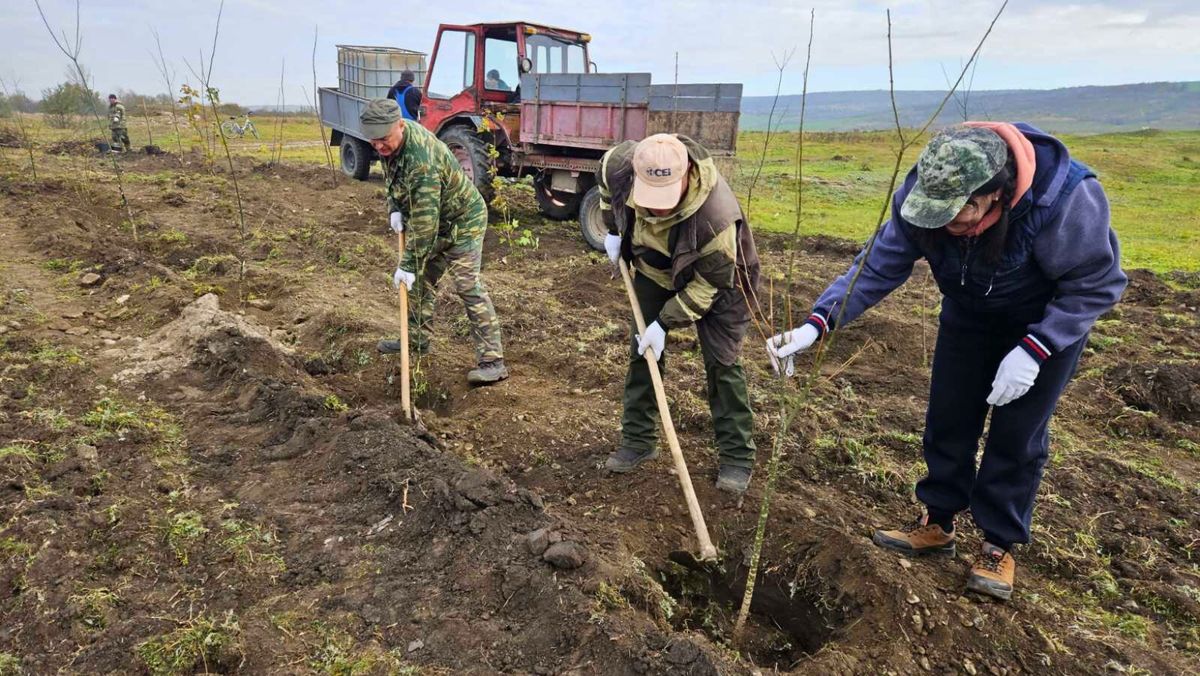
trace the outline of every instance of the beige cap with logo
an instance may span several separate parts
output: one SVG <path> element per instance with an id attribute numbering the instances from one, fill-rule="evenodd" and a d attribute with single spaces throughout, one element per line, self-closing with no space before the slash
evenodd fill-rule
<path id="1" fill-rule="evenodd" d="M 689 162 L 686 147 L 674 134 L 659 133 L 648 137 L 639 142 L 634 151 L 632 162 L 635 174 L 632 196 L 634 203 L 644 208 L 657 209 L 671 209 L 679 203 L 682 191 L 680 183 L 688 178 Z"/>

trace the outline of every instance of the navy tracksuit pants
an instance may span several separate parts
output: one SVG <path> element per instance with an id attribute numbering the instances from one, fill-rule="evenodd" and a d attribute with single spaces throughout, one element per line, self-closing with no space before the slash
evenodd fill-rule
<path id="1" fill-rule="evenodd" d="M 1025 395 L 1002 407 L 990 407 L 986 402 L 1000 362 L 1026 334 L 1028 325 L 1013 314 L 977 313 L 960 309 L 947 298 L 943 308 L 934 357 L 923 447 L 929 474 L 917 484 L 916 495 L 933 516 L 955 514 L 969 507 L 976 525 L 982 530 L 987 541 L 1007 549 L 1014 544 L 1028 542 L 1034 501 L 1048 456 L 1049 440 L 1048 423 L 1060 396 L 1075 371 L 1088 337 L 1054 354 L 1042 364 L 1034 385 Z M 981 462 L 976 466 L 977 449 L 989 408 L 993 414 Z"/>

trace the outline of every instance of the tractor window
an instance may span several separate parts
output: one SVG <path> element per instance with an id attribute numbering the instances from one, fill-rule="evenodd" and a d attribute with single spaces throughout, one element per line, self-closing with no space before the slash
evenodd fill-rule
<path id="1" fill-rule="evenodd" d="M 584 54 L 584 48 L 582 44 L 566 41 L 548 35 L 541 34 L 529 36 L 526 40 L 527 54 L 534 62 L 534 73 L 585 73 Z"/>
<path id="2" fill-rule="evenodd" d="M 515 41 L 488 37 L 485 41 L 485 89 L 496 91 L 511 92 L 519 80 L 517 66 L 517 46 Z"/>
<path id="3" fill-rule="evenodd" d="M 471 32 L 446 30 L 442 33 L 433 64 L 433 71 L 429 78 L 427 93 L 430 98 L 448 99 L 474 86 L 475 62 L 475 35 Z"/>

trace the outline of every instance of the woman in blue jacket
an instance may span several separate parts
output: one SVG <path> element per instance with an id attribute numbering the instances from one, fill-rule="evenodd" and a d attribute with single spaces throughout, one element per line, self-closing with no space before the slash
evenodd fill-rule
<path id="1" fill-rule="evenodd" d="M 860 253 L 849 270 L 822 292 L 805 324 L 768 340 L 767 350 L 775 368 L 791 371 L 791 359 L 839 326 L 852 321 L 908 279 L 916 259 L 926 258 L 943 295 L 923 444 L 927 473 L 915 490 L 926 511 L 911 526 L 874 532 L 874 543 L 910 555 L 955 553 L 955 515 L 968 508 L 984 536 L 982 551 L 971 570 L 966 588 L 1005 600 L 1011 596 L 1015 574 L 1012 546 L 1029 541 L 1033 505 L 1048 454 L 1048 423 L 1060 395 L 1075 372 L 1093 322 L 1117 302 L 1128 280 L 1119 266 L 1118 241 L 1110 226 L 1108 201 L 1092 170 L 1073 159 L 1060 141 L 1026 124 L 969 123 L 946 130 L 933 138 L 893 199 L 891 220 L 884 225 L 870 254 Z M 992 418 L 980 466 L 974 460 L 990 407 Z M 846 292 L 856 272 L 860 275 L 849 296 Z"/>

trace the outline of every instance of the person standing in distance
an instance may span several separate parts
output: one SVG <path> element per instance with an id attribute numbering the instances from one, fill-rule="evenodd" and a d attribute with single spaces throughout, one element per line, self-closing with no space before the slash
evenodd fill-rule
<path id="1" fill-rule="evenodd" d="M 125 106 L 120 102 L 115 94 L 109 94 L 108 99 L 109 105 L 108 114 L 112 145 L 111 151 L 117 152 L 119 148 L 125 152 L 130 152 L 131 144 L 125 119 Z"/>
<path id="2" fill-rule="evenodd" d="M 418 120 L 421 100 L 421 90 L 414 85 L 415 75 L 412 71 L 406 70 L 401 73 L 400 79 L 389 89 L 387 98 L 393 99 L 398 103 L 403 119 L 412 120 Z"/>

